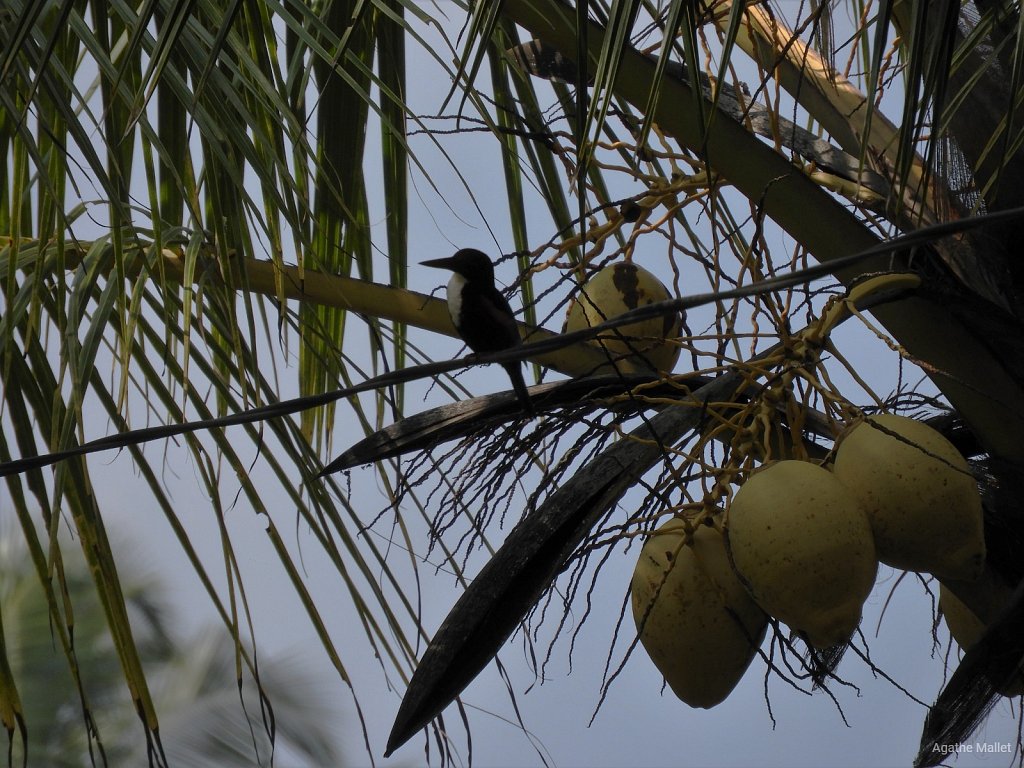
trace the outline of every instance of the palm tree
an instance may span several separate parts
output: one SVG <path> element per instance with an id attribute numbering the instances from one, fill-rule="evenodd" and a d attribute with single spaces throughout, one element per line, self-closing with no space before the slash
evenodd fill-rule
<path id="1" fill-rule="evenodd" d="M 148 679 L 154 683 L 154 700 L 160 716 L 167 761 L 175 765 L 253 766 L 270 764 L 275 750 L 316 766 L 343 764 L 323 691 L 306 667 L 287 657 L 264 658 L 259 684 L 247 676 L 240 690 L 235 678 L 235 648 L 223 632 L 206 630 L 189 638 L 175 637 L 166 587 L 140 569 L 138 562 L 121 564 L 126 603 Z M 21 702 L 26 723 L 31 724 L 25 759 L 29 765 L 83 766 L 105 761 L 115 765 L 145 765 L 148 745 L 138 729 L 121 675 L 115 646 L 110 642 L 103 611 L 82 558 L 71 556 L 63 574 L 69 603 L 75 606 L 75 655 L 81 674 L 80 689 L 51 638 L 49 608 L 20 533 L 10 528 L 0 539 L 2 553 L 0 607 L 5 618 L 6 645 L 13 678 L 24 695 Z M 90 724 L 82 723 L 82 699 L 92 702 L 98 716 Z M 17 743 L 16 762 L 23 746 Z M 265 708 L 272 697 L 274 710 Z"/>
<path id="2" fill-rule="evenodd" d="M 509 1 L 472 5 L 464 34 L 433 5 L 384 0 L 277 4 L 167 2 L 133 4 L 8 2 L 0 11 L 0 153 L 8 173 L 0 181 L 0 374 L 3 414 L 0 449 L 10 495 L 72 679 L 85 676 L 73 649 L 60 527 L 70 525 L 88 564 L 133 705 L 154 744 L 160 724 L 105 523 L 109 502 L 88 452 L 122 447 L 147 487 L 147 515 L 159 509 L 237 648 L 248 624 L 242 567 L 223 513 L 239 503 L 262 517 L 284 573 L 343 681 L 353 654 L 338 647 L 266 489 L 274 488 L 335 570 L 385 676 L 404 689 L 428 632 L 415 587 L 401 577 L 425 556 L 471 578 L 522 488 L 529 513 L 444 625 L 448 653 L 411 694 L 416 724 L 435 717 L 524 620 L 556 622 L 600 586 L 601 568 L 665 515 L 707 516 L 751 467 L 768 458 L 825 456 L 838 433 L 867 409 L 937 405 L 955 412 L 965 454 L 983 463 L 997 512 L 987 511 L 992 542 L 1004 544 L 978 584 L 946 584 L 991 627 L 950 684 L 985 678 L 989 658 L 1019 658 L 1020 647 L 1002 642 L 1021 612 L 1015 589 L 1019 526 L 1008 501 L 1022 462 L 1021 272 L 1017 264 L 1020 57 L 1018 4 L 994 1 L 796 4 Z M 408 463 L 372 450 L 379 502 L 366 505 L 344 480 L 316 478 L 335 441 L 402 423 L 425 376 L 453 395 L 466 394 L 457 363 L 418 367 L 446 355 L 425 345 L 423 331 L 453 335 L 443 303 L 406 289 L 422 235 L 417 200 L 456 231 L 473 209 L 515 257 L 534 369 L 583 379 L 608 361 L 592 330 L 562 341 L 549 331 L 579 285 L 605 265 L 641 259 L 688 302 L 676 376 L 622 378 L 546 395 L 545 418 L 532 425 L 501 411 L 474 412 L 411 448 L 459 437 L 458 448 L 420 452 Z M 145 442 L 178 438 L 217 523 L 228 586 L 219 586 L 169 491 L 168 455 Z M 10 733 L 31 722 L 4 654 L 0 654 L 0 718 Z M 948 744 L 967 735 L 993 692 L 987 688 L 925 736 Z M 506 195 L 497 205 L 466 179 L 477 153 L 491 153 Z M 824 317 L 856 327 L 871 350 L 863 360 Z M 832 312 L 858 283 L 860 304 Z M 106 704 L 83 700 L 86 721 Z M 502 621 L 474 625 L 483 608 Z M 365 506 L 393 510 L 368 521 Z"/>

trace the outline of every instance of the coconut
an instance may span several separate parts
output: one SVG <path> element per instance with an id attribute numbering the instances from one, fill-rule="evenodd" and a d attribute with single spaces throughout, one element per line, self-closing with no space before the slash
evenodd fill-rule
<path id="1" fill-rule="evenodd" d="M 839 440 L 834 469 L 835 475 L 858 501 L 871 523 L 879 559 L 885 563 L 904 570 L 929 572 L 939 577 L 973 581 L 981 575 L 985 559 L 982 504 L 977 486 L 966 461 L 949 441 L 929 426 L 913 419 L 894 415 L 878 415 L 852 426 Z"/>
<path id="2" fill-rule="evenodd" d="M 643 545 L 631 582 L 632 609 L 642 645 L 673 691 L 683 701 L 693 707 L 710 708 L 724 700 L 734 688 L 751 662 L 765 634 L 768 618 L 746 592 L 729 562 L 722 534 L 709 526 L 696 526 L 691 542 L 686 542 L 686 528 L 682 520 L 674 519 L 659 528 Z"/>
<path id="3" fill-rule="evenodd" d="M 570 305 L 564 331 L 572 332 L 595 326 L 635 309 L 672 298 L 670 292 L 652 273 L 630 262 L 617 262 L 604 268 L 585 283 Z M 680 353 L 678 338 L 681 332 L 682 319 L 679 313 L 675 312 L 629 324 L 601 334 L 593 343 L 602 347 L 610 357 L 609 369 L 622 373 L 645 371 L 672 371 Z"/>
<path id="4" fill-rule="evenodd" d="M 802 633 L 813 646 L 824 649 L 847 641 L 859 623 L 863 603 L 873 587 L 877 566 L 871 528 L 864 513 L 839 481 L 829 471 L 809 462 L 787 460 L 773 463 L 749 477 L 735 495 L 728 513 L 727 532 L 734 565 L 758 603 L 765 611 Z"/>

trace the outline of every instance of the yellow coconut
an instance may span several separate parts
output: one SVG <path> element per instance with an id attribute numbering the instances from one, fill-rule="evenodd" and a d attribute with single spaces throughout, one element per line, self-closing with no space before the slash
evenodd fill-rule
<path id="1" fill-rule="evenodd" d="M 954 594 L 940 583 L 939 606 L 944 620 L 953 638 L 961 649 L 965 651 L 971 648 L 980 638 L 985 629 L 985 624 Z M 1024 658 L 1015 676 L 998 690 L 1005 696 L 1012 697 L 1024 694 Z"/>
<path id="2" fill-rule="evenodd" d="M 871 523 L 879 559 L 883 562 L 904 570 L 928 572 L 940 577 L 972 581 L 980 576 L 985 560 L 982 507 L 979 493 L 966 461 L 949 441 L 929 426 L 913 419 L 894 415 L 878 415 L 849 429 L 840 439 L 833 472 L 861 504 Z"/>
<path id="3" fill-rule="evenodd" d="M 870 526 L 862 510 L 830 472 L 812 463 L 789 460 L 776 462 L 749 477 L 735 495 L 728 514 L 727 533 L 734 564 L 761 608 L 803 634 L 814 647 L 825 648 L 847 641 L 859 623 L 863 603 L 873 587 L 877 564 Z"/>
<path id="4" fill-rule="evenodd" d="M 631 581 L 631 600 L 634 617 L 643 646 L 676 695 L 689 706 L 710 708 L 724 700 L 739 681 L 759 647 L 767 626 L 767 617 L 750 597 L 730 565 L 721 533 L 707 526 L 697 526 L 691 544 L 685 544 L 685 527 L 681 520 L 672 520 L 659 528 L 644 544 Z"/>
<path id="5" fill-rule="evenodd" d="M 630 262 L 617 262 L 602 269 L 585 284 L 570 305 L 565 326 L 565 332 L 573 332 L 595 326 L 631 310 L 672 298 L 670 292 L 652 273 Z M 676 312 L 623 326 L 602 334 L 594 343 L 602 346 L 612 359 L 607 370 L 625 373 L 651 370 L 672 371 L 680 353 L 678 341 L 681 331 L 682 319 Z"/>

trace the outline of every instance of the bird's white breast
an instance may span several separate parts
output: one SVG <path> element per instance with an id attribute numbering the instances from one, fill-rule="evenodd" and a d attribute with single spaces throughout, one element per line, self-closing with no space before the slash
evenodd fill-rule
<path id="1" fill-rule="evenodd" d="M 461 312 L 462 290 L 466 283 L 466 279 L 462 275 L 453 272 L 447 285 L 447 296 L 448 308 L 450 316 L 454 325 L 458 328 Z"/>

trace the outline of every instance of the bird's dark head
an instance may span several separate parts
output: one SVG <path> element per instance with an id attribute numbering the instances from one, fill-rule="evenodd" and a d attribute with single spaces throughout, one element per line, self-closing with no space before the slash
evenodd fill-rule
<path id="1" fill-rule="evenodd" d="M 482 283 L 490 282 L 492 285 L 494 281 L 494 271 L 492 261 L 482 252 L 475 249 L 468 248 L 457 251 L 452 257 L 425 261 L 422 265 L 450 270 L 462 276 L 468 281 L 478 281 Z"/>

